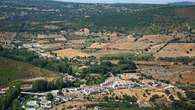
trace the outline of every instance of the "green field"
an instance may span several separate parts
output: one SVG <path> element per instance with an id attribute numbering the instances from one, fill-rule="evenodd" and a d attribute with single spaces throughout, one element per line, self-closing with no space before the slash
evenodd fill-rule
<path id="1" fill-rule="evenodd" d="M 30 79 L 40 77 L 44 77 L 46 78 L 51 77 L 55 77 L 56 75 L 55 73 L 44 69 L 39 68 L 29 64 L 20 62 L 13 60 L 8 59 L 6 58 L 0 57 L 0 86 L 3 85 L 7 84 L 13 81 L 17 80 Z"/>

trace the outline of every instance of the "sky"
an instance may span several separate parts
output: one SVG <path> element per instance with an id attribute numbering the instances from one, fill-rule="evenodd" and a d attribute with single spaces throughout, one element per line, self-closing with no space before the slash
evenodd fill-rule
<path id="1" fill-rule="evenodd" d="M 58 0 L 58 1 L 73 2 L 89 3 L 146 3 L 159 4 L 163 4 L 175 2 L 187 1 L 191 1 L 195 2 L 195 0 Z"/>

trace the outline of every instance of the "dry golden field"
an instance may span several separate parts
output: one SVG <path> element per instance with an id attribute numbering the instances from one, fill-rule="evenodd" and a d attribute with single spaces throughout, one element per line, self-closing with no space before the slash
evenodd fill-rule
<path id="1" fill-rule="evenodd" d="M 81 57 L 85 57 L 89 56 L 89 55 L 78 50 L 73 49 L 69 48 L 70 49 L 66 49 L 54 51 L 52 53 L 56 54 L 58 57 L 65 58 L 65 57 L 70 58 L 77 57 L 77 56 Z"/>
<path id="2" fill-rule="evenodd" d="M 109 43 L 94 43 L 89 47 L 92 48 L 106 49 L 115 50 L 133 50 L 131 51 L 141 50 L 143 51 L 145 49 L 150 48 L 148 47 L 152 48 L 151 51 L 152 51 L 154 47 L 154 49 L 158 49 L 158 44 L 161 48 L 161 45 L 167 42 L 173 38 L 172 36 L 158 35 L 144 35 L 144 36 L 140 38 L 136 41 L 135 38 L 130 35 L 126 37 L 118 40 L 112 41 Z"/>
<path id="3" fill-rule="evenodd" d="M 195 84 L 195 76 L 194 78 L 195 72 L 195 68 L 193 66 L 177 65 L 172 65 L 170 66 L 166 66 L 163 68 L 167 71 L 174 73 L 175 74 L 169 75 L 163 75 L 163 76 L 159 74 L 153 74 L 152 77 L 156 79 L 160 79 L 165 80 L 172 82 L 177 82 L 185 84 Z"/>
<path id="4" fill-rule="evenodd" d="M 185 56 L 194 57 L 195 55 L 195 43 L 171 43 L 169 44 L 160 51 L 153 56 L 157 57 L 176 57 Z"/>

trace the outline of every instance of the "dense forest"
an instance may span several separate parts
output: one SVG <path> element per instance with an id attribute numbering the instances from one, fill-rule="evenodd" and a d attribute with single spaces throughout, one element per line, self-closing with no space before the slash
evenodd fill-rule
<path id="1" fill-rule="evenodd" d="M 153 34 L 161 32 L 168 30 L 172 31 L 182 27 L 184 23 L 185 24 L 189 24 L 193 28 L 195 24 L 194 20 L 195 16 L 193 13 L 187 13 L 189 12 L 194 12 L 195 8 L 192 6 L 186 6 L 164 5 L 155 5 L 133 4 L 86 4 L 70 3 L 60 2 L 46 1 L 48 2 L 33 0 L 19 0 L 21 1 L 14 0 L 10 2 L 6 2 L 6 0 L 2 0 L 0 3 L 0 22 L 1 26 L 0 27 L 0 31 L 29 31 L 33 32 L 48 31 L 59 31 L 63 30 L 67 31 L 74 30 L 78 30 L 83 27 L 87 27 L 94 31 L 113 31 L 126 33 L 133 32 L 140 32 L 148 34 Z M 45 26 L 52 26 L 55 28 L 45 28 Z"/>

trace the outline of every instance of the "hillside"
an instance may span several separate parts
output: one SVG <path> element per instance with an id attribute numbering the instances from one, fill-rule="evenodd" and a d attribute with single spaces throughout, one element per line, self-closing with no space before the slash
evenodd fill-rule
<path id="1" fill-rule="evenodd" d="M 169 5 L 176 6 L 186 6 L 195 5 L 195 2 L 185 1 L 183 2 L 177 2 L 169 3 Z"/>
<path id="2" fill-rule="evenodd" d="M 78 30 L 83 27 L 88 27 L 92 31 L 111 31 L 127 33 L 132 32 L 139 32 L 147 34 L 155 34 L 161 32 L 170 30 L 173 31 L 181 27 L 182 24 L 190 24 L 191 27 L 195 27 L 194 19 L 189 19 L 194 17 L 194 10 L 193 6 L 186 5 L 184 6 L 173 5 L 167 4 L 169 5 L 133 4 L 91 4 L 73 3 L 50 1 L 45 2 L 41 0 L 40 1 L 34 0 L 14 0 L 7 2 L 4 0 L 0 0 L 0 31 L 5 31 L 38 32 L 44 32 L 46 31 L 59 32 L 62 30 Z M 49 26 L 54 28 L 44 28 Z M 9 14 L 11 13 L 15 13 L 15 15 Z"/>
<path id="3" fill-rule="evenodd" d="M 21 80 L 25 79 L 42 78 L 40 77 L 45 78 L 53 78 L 58 77 L 56 76 L 58 75 L 53 72 L 43 69 L 39 68 L 29 64 L 13 60 L 8 59 L 6 58 L 0 57 L 0 68 L 1 66 L 0 71 L 0 86 L 3 85 L 7 84 L 15 80 L 17 80 L 21 79 Z"/>

